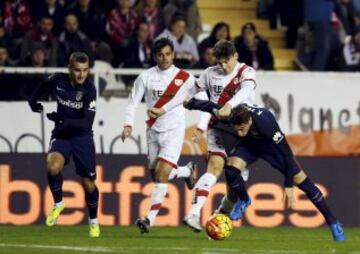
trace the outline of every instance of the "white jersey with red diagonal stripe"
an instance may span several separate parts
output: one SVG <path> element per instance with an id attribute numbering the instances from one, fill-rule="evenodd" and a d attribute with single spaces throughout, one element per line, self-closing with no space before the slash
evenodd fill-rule
<path id="1" fill-rule="evenodd" d="M 129 100 L 125 115 L 125 126 L 133 126 L 134 123 L 135 113 L 138 106 L 144 96 L 148 109 L 155 105 L 169 85 L 174 79 L 180 70 L 178 67 L 172 66 L 166 70 L 162 70 L 155 66 L 145 71 L 139 75 L 135 81 L 131 92 L 129 96 Z M 185 112 L 181 103 L 179 105 L 166 112 L 165 114 L 158 118 L 151 128 L 157 131 L 161 132 L 177 128 L 184 125 L 185 121 Z M 191 85 L 195 82 L 194 78 L 191 74 L 184 83 L 179 80 L 175 80 L 176 85 L 185 86 Z"/>
<path id="2" fill-rule="evenodd" d="M 207 68 L 200 76 L 198 80 L 198 86 L 202 89 L 208 91 L 209 99 L 213 102 L 219 104 L 221 95 L 226 86 L 233 81 L 235 84 L 239 84 L 238 88 L 234 92 L 230 97 L 232 97 L 227 102 L 233 107 L 235 107 L 241 103 L 246 103 L 250 105 L 255 104 L 256 73 L 256 72 L 253 68 L 248 66 L 243 63 L 237 63 L 233 71 L 228 74 L 224 73 L 223 69 L 218 65 Z M 202 117 L 198 124 L 198 129 L 206 130 L 210 117 L 210 115 L 206 113 L 202 113 Z"/>

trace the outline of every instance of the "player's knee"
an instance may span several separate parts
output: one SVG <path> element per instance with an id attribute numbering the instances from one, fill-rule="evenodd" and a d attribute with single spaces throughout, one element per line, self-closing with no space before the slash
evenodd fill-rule
<path id="1" fill-rule="evenodd" d="M 211 158 L 208 163 L 207 172 L 211 173 L 217 176 L 218 177 L 222 174 L 224 165 L 224 159 L 218 156 L 216 156 L 220 158 L 213 159 Z"/>
<path id="2" fill-rule="evenodd" d="M 51 160 L 47 162 L 47 167 L 48 171 L 50 174 L 51 175 L 56 175 L 61 172 L 61 171 L 63 167 L 63 163 L 60 162 L 55 160 Z"/>
<path id="3" fill-rule="evenodd" d="M 227 166 L 231 166 L 236 168 L 240 170 L 241 170 L 245 169 L 247 165 L 245 161 L 243 159 L 236 157 L 229 157 L 226 164 Z"/>
<path id="4" fill-rule="evenodd" d="M 294 176 L 294 183 L 297 185 L 301 184 L 307 177 L 307 176 L 303 170 L 300 171 L 300 172 L 295 175 Z"/>
<path id="5" fill-rule="evenodd" d="M 85 190 L 85 191 L 90 193 L 94 191 L 96 187 L 95 182 L 95 181 L 88 178 L 83 178 L 82 180 L 82 184 Z"/>
<path id="6" fill-rule="evenodd" d="M 225 169 L 225 176 L 226 180 L 230 187 L 231 187 L 231 183 L 235 180 L 240 173 L 240 169 L 230 166 L 226 166 Z"/>
<path id="7" fill-rule="evenodd" d="M 167 170 L 162 170 L 160 169 L 155 171 L 155 182 L 160 183 L 167 183 L 168 181 L 169 176 L 169 172 L 165 171 Z"/>

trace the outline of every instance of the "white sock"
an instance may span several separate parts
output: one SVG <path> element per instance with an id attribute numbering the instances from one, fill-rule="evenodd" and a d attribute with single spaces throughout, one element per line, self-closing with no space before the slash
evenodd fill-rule
<path id="1" fill-rule="evenodd" d="M 88 218 L 89 224 L 98 224 L 98 219 L 96 218 L 90 219 L 92 218 Z"/>
<path id="2" fill-rule="evenodd" d="M 190 210 L 190 214 L 194 214 L 200 216 L 200 211 L 201 209 L 204 205 L 207 199 L 209 193 L 212 187 L 216 182 L 218 178 L 214 175 L 210 173 L 206 173 L 200 177 L 195 186 L 195 191 L 194 196 L 193 203 Z"/>
<path id="3" fill-rule="evenodd" d="M 170 173 L 168 179 L 169 181 L 174 179 L 177 178 L 185 178 L 190 176 L 191 172 L 191 170 L 186 166 L 178 166 L 177 168 L 173 168 Z"/>
<path id="4" fill-rule="evenodd" d="M 65 204 L 63 200 L 59 201 L 61 202 L 55 203 L 54 207 L 55 206 L 56 208 L 64 206 Z"/>
<path id="5" fill-rule="evenodd" d="M 154 224 L 155 218 L 159 211 L 161 207 L 161 205 L 167 193 L 167 187 L 168 187 L 167 183 L 157 183 L 156 182 L 155 187 L 151 194 L 150 201 L 150 208 L 148 213 L 146 217 L 149 219 L 151 227 Z"/>

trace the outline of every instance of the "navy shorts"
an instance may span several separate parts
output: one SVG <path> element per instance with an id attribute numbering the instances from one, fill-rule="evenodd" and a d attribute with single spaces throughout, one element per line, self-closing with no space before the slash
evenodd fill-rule
<path id="1" fill-rule="evenodd" d="M 285 176 L 287 170 L 287 165 L 284 156 L 278 152 L 272 143 L 250 144 L 244 144 L 240 141 L 231 151 L 228 157 L 238 157 L 242 159 L 246 162 L 247 166 L 249 166 L 253 163 L 260 158 L 267 162 L 273 167 L 278 170 Z M 299 164 L 294 160 L 294 166 L 292 170 L 292 174 L 295 175 L 301 171 Z"/>
<path id="2" fill-rule="evenodd" d="M 95 150 L 94 142 L 92 136 L 82 136 L 78 137 L 73 137 L 68 139 L 64 139 L 53 137 L 50 142 L 49 153 L 54 152 L 59 152 L 64 156 L 65 160 L 65 164 L 69 164 L 68 163 L 72 155 L 76 168 L 76 172 L 79 176 L 89 178 L 95 181 L 96 177 Z"/>

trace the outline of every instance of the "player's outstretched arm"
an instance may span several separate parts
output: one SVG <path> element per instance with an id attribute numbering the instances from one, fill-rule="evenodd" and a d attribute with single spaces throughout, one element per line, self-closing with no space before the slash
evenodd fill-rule
<path id="1" fill-rule="evenodd" d="M 191 100 L 184 102 L 184 107 L 190 110 L 199 110 L 205 112 L 211 113 L 211 114 L 215 115 L 215 111 L 221 108 L 222 107 L 213 102 L 206 100 L 200 100 L 193 98 Z"/>
<path id="2" fill-rule="evenodd" d="M 52 86 L 52 82 L 51 82 L 53 75 L 51 75 L 51 76 L 44 81 L 43 81 L 39 87 L 34 93 L 31 97 L 28 102 L 30 107 L 33 112 L 40 113 L 43 111 L 43 107 L 41 103 L 38 102 L 38 101 L 42 95 L 51 90 Z"/>

